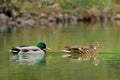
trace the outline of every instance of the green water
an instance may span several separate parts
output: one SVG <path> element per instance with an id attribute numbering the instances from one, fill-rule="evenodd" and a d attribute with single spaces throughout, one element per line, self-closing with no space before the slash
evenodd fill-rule
<path id="1" fill-rule="evenodd" d="M 112 24 L 100 25 L 102 24 L 70 24 L 72 25 L 64 24 L 65 25 L 60 24 L 58 25 L 44 25 L 29 27 L 31 26 L 21 27 L 14 27 L 7 33 L 0 33 L 0 80 L 119 80 L 120 78 L 119 73 L 120 75 L 120 25 Z M 10 55 L 9 51 L 12 47 L 22 45 L 22 44 L 27 45 L 35 45 L 40 41 L 42 41 L 46 43 L 49 48 L 53 49 L 47 53 L 46 62 L 46 64 L 36 64 L 32 65 L 20 64 L 11 64 L 10 61 Z M 88 45 L 92 41 L 99 41 L 103 48 L 97 50 L 101 53 L 96 57 L 100 60 L 97 66 L 93 64 L 93 62 L 89 60 L 80 61 L 62 57 L 60 57 L 66 53 L 64 53 L 60 51 L 64 49 L 64 46 L 79 45 Z"/>

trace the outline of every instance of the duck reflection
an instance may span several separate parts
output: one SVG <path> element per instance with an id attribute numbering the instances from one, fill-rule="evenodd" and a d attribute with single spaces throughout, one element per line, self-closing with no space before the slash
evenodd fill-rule
<path id="1" fill-rule="evenodd" d="M 100 42 L 95 41 L 91 43 L 89 47 L 77 46 L 66 47 L 65 46 L 66 50 L 61 50 L 64 52 L 68 53 L 68 54 L 61 57 L 68 57 L 72 59 L 83 60 L 91 60 L 93 64 L 97 65 L 99 62 L 100 61 L 96 58 L 98 54 L 97 48 L 101 48 L 100 44 L 98 43 Z"/>
<path id="2" fill-rule="evenodd" d="M 97 56 L 92 55 L 94 54 L 83 54 L 78 57 L 74 57 L 74 59 L 71 54 L 65 54 L 61 56 L 64 58 L 68 58 L 72 60 L 81 61 L 90 61 L 93 65 L 97 66 L 98 65 L 100 61 L 97 57 Z"/>
<path id="3" fill-rule="evenodd" d="M 10 57 L 10 62 L 13 64 L 45 64 L 46 62 L 46 58 L 41 57 L 41 55 L 37 55 L 27 54 L 18 55 L 12 54 Z"/>

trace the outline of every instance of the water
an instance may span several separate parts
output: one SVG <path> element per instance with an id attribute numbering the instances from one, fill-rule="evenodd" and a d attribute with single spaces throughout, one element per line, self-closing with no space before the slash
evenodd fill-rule
<path id="1" fill-rule="evenodd" d="M 28 26 L 24 27 L 13 27 L 10 32 L 4 33 L 0 33 L 0 80 L 119 80 L 120 78 L 119 73 L 120 75 L 120 29 L 120 25 L 108 23 L 109 24 L 104 25 L 98 24 L 70 24 L 46 25 L 41 25 L 32 27 Z M 10 58 L 11 54 L 10 55 L 9 51 L 12 47 L 22 45 L 22 44 L 27 45 L 35 45 L 40 41 L 42 41 L 46 43 L 49 48 L 53 49 L 47 53 L 46 62 L 47 63 L 41 64 L 34 64 L 30 65 L 24 64 L 14 64 L 10 62 Z M 96 62 L 89 60 L 80 61 L 62 57 L 60 57 L 66 53 L 64 53 L 60 51 L 64 49 L 64 46 L 79 45 L 88 45 L 92 41 L 99 41 L 103 48 L 97 50 L 101 53 L 97 56 L 97 65 L 93 64 Z"/>

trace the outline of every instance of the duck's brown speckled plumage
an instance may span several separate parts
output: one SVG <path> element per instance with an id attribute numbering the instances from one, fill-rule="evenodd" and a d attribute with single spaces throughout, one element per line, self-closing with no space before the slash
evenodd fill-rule
<path id="1" fill-rule="evenodd" d="M 82 57 L 92 57 L 97 56 L 98 52 L 96 49 L 100 47 L 99 42 L 92 42 L 89 47 L 77 46 L 66 47 L 66 50 L 71 51 L 70 53 L 72 58 L 77 58 L 81 56 Z"/>

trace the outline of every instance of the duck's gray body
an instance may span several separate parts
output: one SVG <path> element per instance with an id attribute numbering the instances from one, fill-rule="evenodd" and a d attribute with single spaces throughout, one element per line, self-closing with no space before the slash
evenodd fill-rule
<path id="1" fill-rule="evenodd" d="M 13 54 L 16 54 L 12 56 L 11 55 L 11 60 L 16 60 L 16 62 L 20 63 L 24 63 L 31 64 L 36 63 L 41 60 L 41 61 L 45 60 L 46 52 L 43 50 L 35 46 L 19 46 L 21 47 L 17 47 L 10 50 Z"/>
<path id="2" fill-rule="evenodd" d="M 12 52 L 14 54 L 19 54 L 17 55 L 24 54 L 35 54 L 33 55 L 40 54 L 42 56 L 46 55 L 45 54 L 45 51 L 40 49 L 41 48 L 39 48 L 35 46 L 27 46 L 21 47 L 22 46 L 18 47 L 17 47 L 10 50 L 10 52 Z"/>

